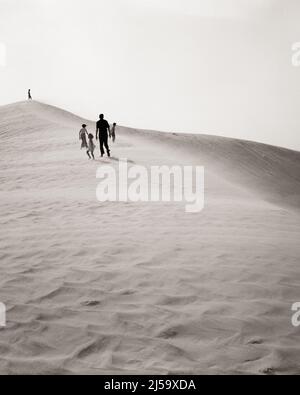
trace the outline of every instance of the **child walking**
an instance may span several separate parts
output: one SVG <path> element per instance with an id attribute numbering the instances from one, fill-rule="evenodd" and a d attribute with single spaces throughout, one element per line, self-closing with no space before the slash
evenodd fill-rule
<path id="1" fill-rule="evenodd" d="M 117 124 L 115 123 L 114 123 L 112 128 L 111 131 L 111 137 L 113 141 L 113 143 L 115 142 L 116 138 L 116 128 Z"/>
<path id="2" fill-rule="evenodd" d="M 89 158 L 90 159 L 91 159 L 95 160 L 94 153 L 94 151 L 96 147 L 93 140 L 94 138 L 94 137 L 91 133 L 89 134 L 88 135 L 88 147 L 87 154 Z"/>

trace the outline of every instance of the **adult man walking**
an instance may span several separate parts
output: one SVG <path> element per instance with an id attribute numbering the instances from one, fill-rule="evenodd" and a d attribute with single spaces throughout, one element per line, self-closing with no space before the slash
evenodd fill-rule
<path id="1" fill-rule="evenodd" d="M 108 132 L 110 137 L 111 137 L 110 128 L 110 126 L 108 122 L 104 119 L 104 115 L 102 113 L 99 118 L 101 119 L 97 122 L 96 137 L 97 141 L 99 136 L 101 158 L 104 154 L 105 153 L 104 149 L 105 147 L 108 157 L 110 157 L 110 150 L 108 144 Z"/>

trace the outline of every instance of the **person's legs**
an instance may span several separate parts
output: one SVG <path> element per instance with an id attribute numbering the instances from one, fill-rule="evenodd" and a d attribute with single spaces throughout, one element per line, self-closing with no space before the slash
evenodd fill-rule
<path id="1" fill-rule="evenodd" d="M 104 139 L 104 145 L 107 152 L 107 154 L 110 158 L 110 150 L 108 144 L 108 136 L 106 135 Z"/>
<path id="2" fill-rule="evenodd" d="M 87 150 L 87 154 L 89 158 L 90 160 L 91 158 L 89 150 Z"/>
<path id="3" fill-rule="evenodd" d="M 102 158 L 104 154 L 104 146 L 103 148 L 104 144 L 103 136 L 100 136 L 100 153 Z"/>

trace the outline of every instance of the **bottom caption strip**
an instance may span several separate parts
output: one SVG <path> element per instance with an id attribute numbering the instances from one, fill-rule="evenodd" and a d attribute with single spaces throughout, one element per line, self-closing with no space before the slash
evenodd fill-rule
<path id="1" fill-rule="evenodd" d="M 197 391 L 197 377 L 192 378 L 188 377 L 176 378 L 168 378 L 170 377 L 163 378 L 159 375 L 157 378 L 140 376 L 133 377 L 129 377 L 119 378 L 112 378 L 108 379 L 103 377 L 103 389 L 106 391 L 114 391 L 134 393 L 141 392 L 150 392 L 173 391 L 175 390 L 180 391 L 189 391 L 193 392 Z"/>

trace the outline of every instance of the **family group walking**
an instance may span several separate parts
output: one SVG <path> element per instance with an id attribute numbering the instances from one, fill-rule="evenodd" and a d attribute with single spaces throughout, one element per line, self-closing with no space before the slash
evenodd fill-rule
<path id="1" fill-rule="evenodd" d="M 104 119 L 104 115 L 101 114 L 97 123 L 96 132 L 96 139 L 100 144 L 100 153 L 102 158 L 106 152 L 109 158 L 110 156 L 110 149 L 108 143 L 108 138 L 111 138 L 115 143 L 116 135 L 116 122 L 113 125 L 111 129 L 108 122 Z M 79 133 L 79 138 L 81 141 L 81 149 L 86 149 L 89 159 L 95 159 L 94 153 L 96 146 L 94 143 L 94 138 L 93 134 L 87 132 L 87 125 L 83 124 L 81 129 Z"/>

